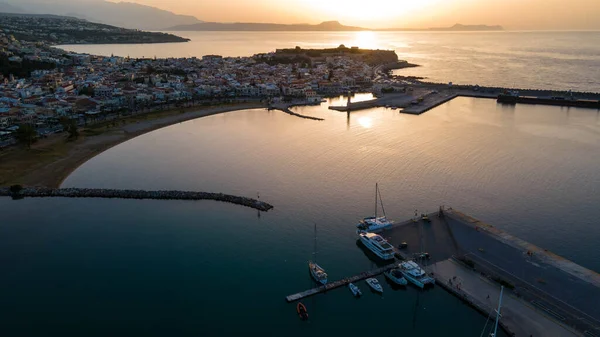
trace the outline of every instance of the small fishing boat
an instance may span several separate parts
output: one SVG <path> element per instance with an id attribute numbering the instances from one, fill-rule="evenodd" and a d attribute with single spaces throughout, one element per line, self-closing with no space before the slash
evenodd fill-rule
<path id="1" fill-rule="evenodd" d="M 374 278 L 368 278 L 366 281 L 369 286 L 374 290 L 381 293 L 383 292 L 383 289 L 378 280 Z"/>
<path id="2" fill-rule="evenodd" d="M 299 302 L 297 305 L 297 312 L 301 320 L 306 320 L 308 319 L 308 313 L 306 307 L 303 303 Z"/>
<path id="3" fill-rule="evenodd" d="M 349 283 L 348 286 L 351 291 L 355 297 L 358 297 L 362 295 L 362 293 L 360 289 L 355 285 L 353 283 Z"/>

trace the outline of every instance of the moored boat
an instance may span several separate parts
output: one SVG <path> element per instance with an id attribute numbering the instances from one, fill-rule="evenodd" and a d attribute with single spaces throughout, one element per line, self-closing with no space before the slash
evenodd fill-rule
<path id="1" fill-rule="evenodd" d="M 351 291 L 355 297 L 358 297 L 362 295 L 362 293 L 360 289 L 355 285 L 353 283 L 349 283 L 348 286 Z"/>
<path id="2" fill-rule="evenodd" d="M 388 228 L 393 225 L 393 221 L 388 220 L 385 214 L 385 211 L 381 197 L 378 187 L 378 184 L 376 184 L 376 190 L 375 211 L 375 215 L 371 217 L 367 217 L 362 219 L 357 226 L 359 232 L 367 232 L 376 231 Z M 380 203 L 382 208 L 383 216 L 378 216 L 378 203 Z"/>
<path id="3" fill-rule="evenodd" d="M 327 284 L 328 280 L 328 276 L 324 268 L 323 268 L 316 263 L 317 251 L 317 232 L 316 223 L 314 228 L 315 234 L 315 241 L 314 246 L 315 244 L 314 253 L 314 261 L 309 261 L 308 264 L 310 273 L 314 280 L 323 285 Z"/>
<path id="4" fill-rule="evenodd" d="M 384 292 L 383 291 L 383 289 L 381 285 L 377 279 L 375 278 L 368 278 L 366 281 L 367 284 L 374 290 L 380 293 Z"/>
<path id="5" fill-rule="evenodd" d="M 321 267 L 316 263 L 312 261 L 308 261 L 310 262 L 308 263 L 310 272 L 314 280 L 324 285 L 328 282 L 328 276 L 324 269 Z"/>
<path id="6" fill-rule="evenodd" d="M 386 277 L 393 282 L 398 285 L 400 285 L 404 286 L 408 284 L 408 282 L 403 276 L 402 272 L 398 269 L 392 269 L 392 270 L 384 272 L 385 277 Z"/>
<path id="7" fill-rule="evenodd" d="M 383 260 L 394 260 L 394 250 L 392 245 L 387 242 L 384 238 L 377 234 L 361 232 L 359 235 L 361 241 L 366 247 Z"/>
<path id="8" fill-rule="evenodd" d="M 301 320 L 306 320 L 308 319 L 308 313 L 306 307 L 303 303 L 299 302 L 297 305 L 297 312 Z"/>
<path id="9" fill-rule="evenodd" d="M 435 279 L 429 277 L 421 267 L 414 261 L 407 261 L 399 264 L 399 269 L 404 277 L 409 281 L 417 286 L 423 289 L 426 285 L 435 285 Z"/>

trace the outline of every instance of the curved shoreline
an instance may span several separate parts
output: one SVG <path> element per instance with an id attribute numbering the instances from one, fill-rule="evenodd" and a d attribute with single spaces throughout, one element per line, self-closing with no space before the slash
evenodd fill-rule
<path id="1" fill-rule="evenodd" d="M 89 136 L 71 143 L 60 144 L 65 137 L 60 134 L 52 144 L 35 147 L 23 155 L 35 158 L 38 154 L 31 152 L 35 150 L 46 154 L 50 158 L 21 169 L 22 173 L 17 176 L 10 177 L 3 181 L 0 185 L 11 185 L 18 184 L 26 186 L 37 186 L 53 188 L 59 188 L 69 175 L 82 165 L 98 155 L 122 143 L 147 133 L 175 124 L 195 119 L 233 111 L 261 108 L 265 108 L 265 104 L 258 102 L 244 103 L 232 105 L 201 108 L 189 112 L 181 113 L 174 111 L 172 115 L 127 124 L 109 129 L 96 136 Z M 52 153 L 54 146 L 64 146 L 65 154 L 56 154 Z M 152 117 L 151 113 L 139 117 Z M 15 148 L 15 152 L 27 150 Z"/>

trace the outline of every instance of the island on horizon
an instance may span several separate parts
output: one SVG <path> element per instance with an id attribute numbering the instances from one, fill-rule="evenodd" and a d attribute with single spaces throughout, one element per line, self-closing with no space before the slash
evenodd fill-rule
<path id="1" fill-rule="evenodd" d="M 484 25 L 468 25 L 456 24 L 450 27 L 427 28 L 423 29 L 411 28 L 395 28 L 373 29 L 368 28 L 344 25 L 337 21 L 327 21 L 316 25 L 310 24 L 287 24 L 265 23 L 243 23 L 239 22 L 233 23 L 205 22 L 187 25 L 179 25 L 166 28 L 165 31 L 500 31 L 504 30 L 502 26 L 496 25 L 492 26 Z"/>

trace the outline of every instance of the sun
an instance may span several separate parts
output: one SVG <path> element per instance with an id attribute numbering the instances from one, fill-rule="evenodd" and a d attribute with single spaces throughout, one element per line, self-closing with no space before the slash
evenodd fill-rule
<path id="1" fill-rule="evenodd" d="M 352 24 L 352 22 L 362 22 L 389 21 L 380 23 L 385 26 L 397 26 L 401 27 L 402 23 L 394 23 L 394 20 L 411 14 L 416 11 L 433 5 L 440 0 L 371 0 L 367 1 L 361 0 L 296 0 L 306 4 L 314 10 L 325 14 L 334 20 L 338 20 L 346 24 Z"/>

